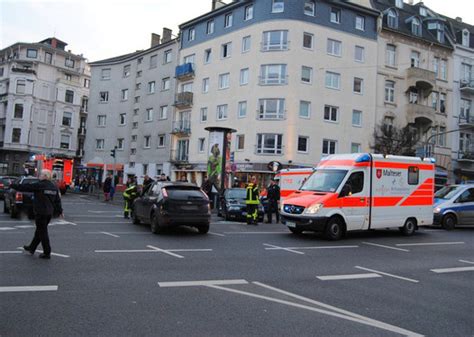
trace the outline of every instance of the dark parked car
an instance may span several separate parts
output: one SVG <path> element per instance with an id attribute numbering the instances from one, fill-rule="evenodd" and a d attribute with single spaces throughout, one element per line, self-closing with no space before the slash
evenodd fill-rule
<path id="1" fill-rule="evenodd" d="M 16 177 L 4 176 L 0 176 L 0 200 L 3 200 L 5 192 L 8 191 L 10 184 L 16 179 L 17 179 Z"/>
<path id="2" fill-rule="evenodd" d="M 34 193 L 32 192 L 19 192 L 12 188 L 10 188 L 5 192 L 4 209 L 4 213 L 10 213 L 11 218 L 17 218 L 22 211 L 27 214 L 29 218 L 33 218 L 33 202 L 32 198 Z M 29 184 L 37 182 L 39 178 L 31 177 L 23 177 L 19 178 L 12 183 L 23 185 L 24 184 Z"/>
<path id="3" fill-rule="evenodd" d="M 219 213 L 218 215 L 223 217 L 227 220 L 233 220 L 246 221 L 246 206 L 245 202 L 246 194 L 246 188 L 231 188 L 226 190 L 220 200 Z M 261 204 L 258 207 L 258 221 L 262 222 L 264 218 L 264 210 Z"/>
<path id="4" fill-rule="evenodd" d="M 205 234 L 209 231 L 210 217 L 211 218 L 209 200 L 207 196 L 200 188 L 193 184 L 188 183 L 168 182 L 154 182 L 152 186 L 146 190 L 146 192 L 135 200 L 132 207 L 132 217 L 134 225 L 142 222 L 150 224 L 152 233 L 160 233 L 166 228 L 183 225 L 187 226 L 196 227 L 201 234 Z"/>

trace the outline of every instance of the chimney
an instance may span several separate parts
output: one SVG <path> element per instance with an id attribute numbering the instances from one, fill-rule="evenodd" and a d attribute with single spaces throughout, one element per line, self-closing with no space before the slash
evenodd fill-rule
<path id="1" fill-rule="evenodd" d="M 212 10 L 215 10 L 226 5 L 227 4 L 220 0 L 212 0 Z"/>
<path id="2" fill-rule="evenodd" d="M 463 21 L 461 17 L 457 17 L 454 19 L 458 22 L 461 22 L 462 24 Z"/>
<path id="3" fill-rule="evenodd" d="M 151 35 L 151 46 L 149 47 L 153 47 L 160 44 L 160 38 L 161 38 L 159 34 L 153 33 Z"/>
<path id="4" fill-rule="evenodd" d="M 163 28 L 162 37 L 163 35 L 162 41 L 160 42 L 164 43 L 169 42 L 171 40 L 172 36 L 172 30 L 168 28 Z"/>
<path id="5" fill-rule="evenodd" d="M 414 5 L 414 0 L 408 0 L 408 4 L 410 5 Z"/>

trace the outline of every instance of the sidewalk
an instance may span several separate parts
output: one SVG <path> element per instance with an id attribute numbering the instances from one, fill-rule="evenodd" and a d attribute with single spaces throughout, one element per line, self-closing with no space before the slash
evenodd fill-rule
<path id="1" fill-rule="evenodd" d="M 99 201 L 104 202 L 104 195 L 102 191 L 98 190 L 91 193 L 85 192 L 80 191 L 68 190 L 66 194 L 72 194 L 77 195 L 88 196 L 92 199 L 98 200 Z M 121 192 L 114 194 L 114 200 L 109 202 L 112 204 L 117 205 L 123 205 L 124 203 L 123 196 Z"/>

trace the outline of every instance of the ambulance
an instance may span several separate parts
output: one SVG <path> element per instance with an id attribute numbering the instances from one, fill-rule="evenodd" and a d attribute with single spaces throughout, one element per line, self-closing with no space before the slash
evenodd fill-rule
<path id="1" fill-rule="evenodd" d="M 293 234 L 300 234 L 304 231 L 322 232 L 328 240 L 339 240 L 347 231 L 398 228 L 405 235 L 412 235 L 420 226 L 431 225 L 433 220 L 434 182 L 434 159 L 373 154 L 354 154 L 332 155 L 323 158 L 314 172 L 297 191 L 283 201 L 280 212 L 282 221 Z"/>
<path id="2" fill-rule="evenodd" d="M 285 169 L 280 171 L 275 175 L 275 179 L 278 180 L 279 185 L 280 189 L 280 201 L 284 200 L 284 199 L 292 194 L 299 189 L 306 180 L 315 170 L 314 168 L 299 168 L 295 169 Z"/>

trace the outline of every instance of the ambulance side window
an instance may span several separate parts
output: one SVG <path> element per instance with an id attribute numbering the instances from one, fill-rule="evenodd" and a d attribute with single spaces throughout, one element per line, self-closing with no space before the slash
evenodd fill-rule
<path id="1" fill-rule="evenodd" d="M 411 185 L 418 185 L 419 181 L 419 168 L 414 166 L 410 166 L 409 168 L 408 166 L 408 184 Z"/>
<path id="2" fill-rule="evenodd" d="M 345 184 L 349 184 L 351 186 L 351 190 L 352 194 L 354 194 L 362 192 L 364 187 L 364 172 L 353 172 Z"/>

